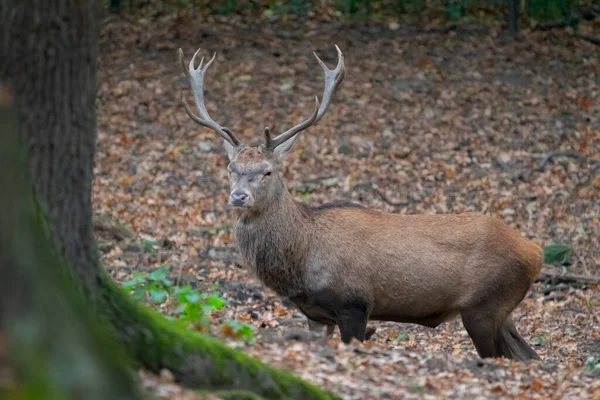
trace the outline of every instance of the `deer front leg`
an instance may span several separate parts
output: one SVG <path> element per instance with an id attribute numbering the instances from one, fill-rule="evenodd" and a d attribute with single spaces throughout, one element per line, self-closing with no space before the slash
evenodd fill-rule
<path id="1" fill-rule="evenodd" d="M 318 322 L 314 321 L 307 317 L 308 327 L 309 325 L 309 331 L 314 332 L 320 336 L 323 334 L 323 328 L 326 327 L 326 331 L 322 341 L 326 342 L 330 340 L 333 336 L 334 331 L 336 325 L 330 325 L 322 324 Z M 377 329 L 375 327 L 367 325 L 365 333 L 365 340 L 370 340 L 372 336 L 373 336 Z"/>
<path id="2" fill-rule="evenodd" d="M 336 312 L 336 321 L 339 327 L 342 341 L 347 344 L 354 338 L 362 342 L 365 340 L 368 317 L 366 304 L 349 304 L 342 308 Z"/>
<path id="3" fill-rule="evenodd" d="M 372 326 L 367 326 L 365 336 L 365 340 L 370 340 L 372 336 L 376 333 L 377 328 L 376 328 Z"/>
<path id="4" fill-rule="evenodd" d="M 321 337 L 323 342 L 327 342 L 332 338 L 335 327 L 335 325 L 325 324 L 312 320 L 307 317 L 308 324 L 309 328 L 309 331 L 318 334 L 319 337 Z M 326 326 L 325 334 L 323 331 Z"/>

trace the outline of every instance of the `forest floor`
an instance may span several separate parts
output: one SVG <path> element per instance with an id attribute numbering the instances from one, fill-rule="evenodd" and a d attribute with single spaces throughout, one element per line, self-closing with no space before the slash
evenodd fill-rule
<path id="1" fill-rule="evenodd" d="M 218 54 L 206 77 L 206 103 L 211 116 L 249 142 L 262 140 L 265 125 L 279 133 L 310 115 L 315 95 L 322 95 L 322 73 L 312 53 L 313 49 L 331 68 L 336 61 L 335 43 L 344 51 L 347 74 L 322 122 L 302 133 L 282 172 L 293 196 L 312 205 L 345 198 L 375 209 L 405 214 L 477 212 L 498 215 L 526 237 L 545 245 L 564 243 L 573 248 L 566 272 L 588 276 L 600 274 L 600 62 L 598 47 L 565 32 L 525 32 L 517 43 L 492 32 L 467 31 L 429 32 L 411 27 L 360 25 L 334 27 L 325 21 L 289 22 L 274 28 L 253 26 L 235 18 L 167 16 L 151 21 L 114 17 L 103 25 L 98 80 L 98 148 L 93 191 L 96 225 L 106 268 L 119 283 L 129 279 L 134 271 L 151 271 L 162 265 L 171 265 L 171 280 L 209 292 L 215 291 L 229 302 L 222 311 L 211 315 L 209 331 L 267 363 L 290 371 L 348 399 L 452 398 L 600 399 L 600 285 L 551 281 L 538 281 L 512 316 L 520 332 L 539 354 L 543 361 L 522 363 L 500 359 L 480 360 L 459 320 L 432 329 L 408 324 L 372 323 L 378 330 L 368 343 L 343 345 L 337 333 L 327 345 L 305 340 L 306 322 L 294 307 L 263 286 L 237 265 L 231 236 L 232 213 L 227 205 L 228 187 L 225 152 L 215 134 L 192 123 L 180 103 L 181 89 L 189 89 L 177 62 L 177 48 L 182 47 L 188 61 L 199 46 L 204 56 Z M 140 370 L 145 385 L 159 398 L 202 398 L 171 383 L 167 371 L 159 378 Z M 255 326 L 255 341 L 248 343 L 232 339 L 217 326 L 227 320 L 238 320 Z M 169 302 L 157 307 L 168 314 Z"/>

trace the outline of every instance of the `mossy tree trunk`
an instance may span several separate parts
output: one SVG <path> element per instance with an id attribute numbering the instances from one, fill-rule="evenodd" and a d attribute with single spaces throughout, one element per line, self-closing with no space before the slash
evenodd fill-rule
<path id="1" fill-rule="evenodd" d="M 105 399 L 135 399 L 139 397 L 122 350 L 107 329 L 93 319 L 79 293 L 56 255 L 40 223 L 41 219 L 35 207 L 19 134 L 17 120 L 12 105 L 12 96 L 8 87 L 0 83 L 0 186 L 1 190 L 0 201 L 0 331 L 5 337 L 6 358 L 14 377 L 8 387 L 0 388 L 0 398 L 37 399 L 47 398 L 58 399 L 68 398 Z"/>
<path id="2" fill-rule="evenodd" d="M 267 398 L 330 398 L 334 396 L 291 375 L 267 366 L 208 337 L 187 331 L 171 323 L 152 310 L 136 303 L 113 284 L 100 265 L 95 251 L 92 233 L 91 189 L 96 138 L 95 98 L 100 4 L 92 0 L 0 0 L 0 82 L 8 82 L 14 93 L 14 105 L 23 143 L 29 164 L 29 176 L 34 188 L 34 196 L 42 209 L 36 225 L 38 230 L 44 226 L 42 215 L 47 215 L 49 233 L 65 274 L 71 277 L 90 307 L 109 325 L 135 366 L 142 366 L 156 372 L 167 367 L 181 383 L 191 387 L 217 389 L 247 389 Z M 7 145 L 4 134 L 0 140 L 0 147 Z"/>

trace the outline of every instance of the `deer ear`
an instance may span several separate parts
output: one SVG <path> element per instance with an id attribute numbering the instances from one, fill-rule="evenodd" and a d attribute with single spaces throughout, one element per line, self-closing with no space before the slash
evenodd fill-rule
<path id="1" fill-rule="evenodd" d="M 223 141 L 223 146 L 225 149 L 227 153 L 229 161 L 233 161 L 234 158 L 237 152 L 237 149 L 231 144 L 228 141 L 224 140 Z"/>
<path id="2" fill-rule="evenodd" d="M 291 138 L 285 142 L 278 146 L 273 150 L 274 154 L 280 159 L 283 159 L 289 152 L 292 148 L 299 135 L 296 135 Z"/>

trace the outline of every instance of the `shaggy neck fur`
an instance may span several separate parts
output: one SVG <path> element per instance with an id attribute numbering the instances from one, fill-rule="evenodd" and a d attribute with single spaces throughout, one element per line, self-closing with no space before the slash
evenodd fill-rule
<path id="1" fill-rule="evenodd" d="M 303 292 L 304 280 L 305 259 L 309 246 L 309 237 L 306 221 L 312 217 L 308 210 L 295 202 L 279 178 L 278 185 L 272 195 L 275 197 L 264 202 L 265 206 L 254 209 L 238 211 L 238 215 L 235 228 L 235 239 L 237 247 L 250 270 L 267 286 L 282 296 L 293 297 Z"/>

